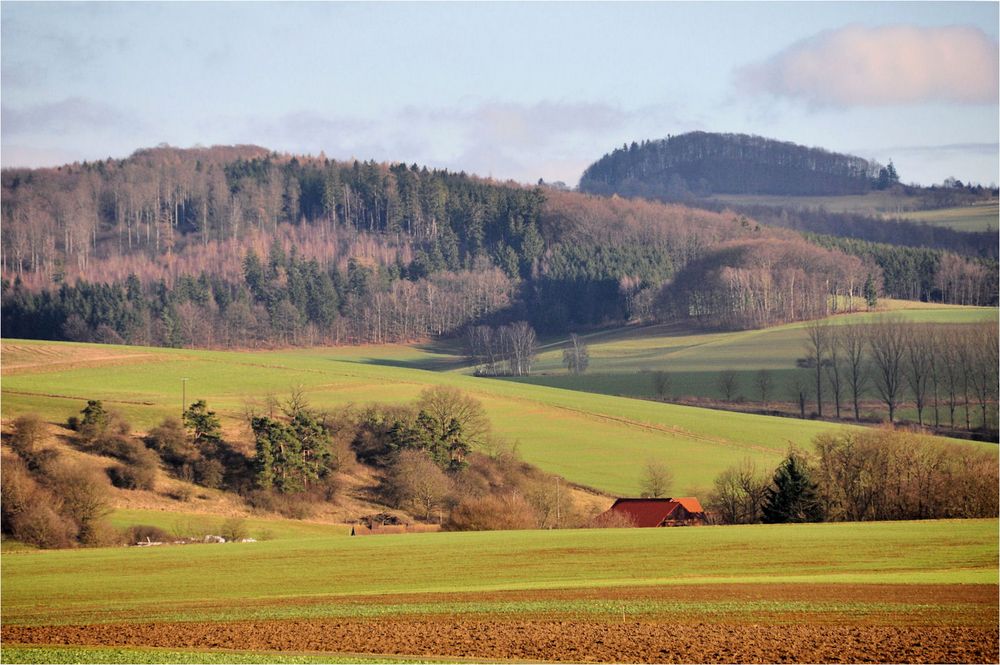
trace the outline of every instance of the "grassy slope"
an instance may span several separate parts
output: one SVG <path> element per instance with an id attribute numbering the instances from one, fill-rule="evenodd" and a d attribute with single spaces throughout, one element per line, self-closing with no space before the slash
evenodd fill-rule
<path id="1" fill-rule="evenodd" d="M 591 611 L 614 612 L 614 588 L 733 583 L 756 584 L 997 584 L 997 520 L 959 521 L 798 525 L 663 529 L 440 533 L 394 537 L 301 539 L 265 543 L 11 553 L 5 556 L 2 577 L 4 591 L 3 618 L 5 625 L 167 620 L 220 620 L 246 618 L 349 617 L 442 612 L 514 612 L 555 610 L 567 608 L 505 606 L 474 594 L 500 590 L 605 589 L 608 606 L 594 606 Z M 464 601 L 434 595 L 448 592 L 472 594 Z M 381 602 L 368 596 L 390 594 Z"/>
<path id="2" fill-rule="evenodd" d="M 35 410 L 56 423 L 79 411 L 87 399 L 101 399 L 125 413 L 137 428 L 145 429 L 180 410 L 182 378 L 187 377 L 187 402 L 203 398 L 223 416 L 232 436 L 250 437 L 240 429 L 246 404 L 261 405 L 267 393 L 282 397 L 294 386 L 303 386 L 315 407 L 413 400 L 426 385 L 451 384 L 482 399 L 499 435 L 516 442 L 525 459 L 570 480 L 615 494 L 635 494 L 642 467 L 649 458 L 664 459 L 673 469 L 675 493 L 704 490 L 721 471 L 748 456 L 773 467 L 790 444 L 808 448 L 814 436 L 835 426 L 826 423 L 728 413 L 595 394 L 649 395 L 652 391 L 647 369 L 670 368 L 692 393 L 714 394 L 717 370 L 729 367 L 745 371 L 743 391 L 750 391 L 749 375 L 761 366 L 775 370 L 776 391 L 802 351 L 803 323 L 739 333 L 650 335 L 658 330 L 627 331 L 593 343 L 591 373 L 582 377 L 568 377 L 560 367 L 561 350 L 553 349 L 539 357 L 539 370 L 558 374 L 534 377 L 525 382 L 480 379 L 457 372 L 428 371 L 458 366 L 457 358 L 438 349 L 405 346 L 311 349 L 253 353 L 180 350 L 4 340 L 3 417 Z M 978 320 L 996 316 L 996 309 L 947 308 L 902 311 L 909 320 Z M 841 321 L 864 319 L 873 315 L 853 315 L 834 319 Z M 552 383 L 555 388 L 529 383 Z"/>
<path id="3" fill-rule="evenodd" d="M 56 423 L 79 411 L 87 398 L 101 399 L 124 412 L 139 429 L 149 427 L 180 408 L 181 377 L 187 377 L 188 402 L 204 397 L 222 415 L 236 437 L 247 400 L 261 400 L 268 392 L 285 396 L 291 386 L 303 385 L 315 407 L 413 399 L 427 385 L 450 384 L 470 392 L 483 401 L 498 433 L 516 442 L 526 459 L 571 480 L 615 493 L 635 493 L 644 460 L 654 455 L 671 460 L 678 490 L 707 485 L 723 469 L 749 455 L 769 464 L 775 463 L 790 442 L 805 446 L 818 433 L 827 429 L 828 425 L 714 412 L 690 408 L 476 378 L 372 363 L 371 350 L 363 349 L 318 349 L 265 353 L 211 352 L 155 349 L 156 354 L 80 368 L 56 364 L 51 370 L 28 368 L 3 376 L 3 417 L 35 410 Z M 71 358 L 99 349 L 103 354 L 143 354 L 154 350 L 18 341 L 19 353 L 59 351 Z"/>
<path id="4" fill-rule="evenodd" d="M 996 232 L 998 228 L 998 217 L 1000 217 L 1000 205 L 996 202 L 927 211 L 919 211 L 905 212 L 899 215 L 906 219 L 951 228 L 957 231 L 979 232 L 986 231 Z"/>
<path id="5" fill-rule="evenodd" d="M 796 373 L 806 375 L 802 370 L 796 370 L 796 359 L 805 356 L 807 323 L 795 323 L 759 330 L 711 333 L 672 326 L 651 326 L 646 328 L 628 329 L 589 338 L 590 364 L 587 375 L 572 376 L 562 366 L 562 348 L 552 348 L 539 355 L 534 376 L 524 379 L 511 379 L 519 382 L 615 395 L 654 397 L 651 371 L 662 370 L 672 373 L 675 394 L 718 399 L 722 397 L 717 384 L 718 372 L 727 369 L 738 371 L 739 392 L 752 400 L 758 399 L 753 382 L 755 373 L 762 368 L 772 372 L 775 387 L 772 399 L 788 400 L 787 387 Z M 905 321 L 928 323 L 972 323 L 997 319 L 997 309 L 923 304 L 919 307 L 890 300 L 886 305 L 888 311 L 835 316 L 830 319 L 833 324 L 874 321 L 891 316 Z"/>
<path id="6" fill-rule="evenodd" d="M 170 534 L 179 537 L 209 533 L 219 533 L 226 518 L 218 515 L 192 512 L 139 509 L 117 509 L 109 517 L 109 521 L 114 527 L 123 528 L 135 525 L 146 525 L 159 527 Z M 299 520 L 249 517 L 244 520 L 248 536 L 260 540 L 283 539 L 306 539 L 349 535 L 350 530 L 349 526 Z"/>
<path id="7" fill-rule="evenodd" d="M 861 195 L 829 196 L 720 195 L 715 195 L 710 199 L 737 205 L 764 205 L 798 209 L 813 209 L 822 207 L 831 212 L 844 212 L 905 219 L 951 228 L 960 231 L 996 231 L 998 227 L 998 218 L 1000 207 L 996 201 L 982 202 L 971 205 L 933 210 L 915 210 L 921 203 L 920 199 L 882 191 Z"/>

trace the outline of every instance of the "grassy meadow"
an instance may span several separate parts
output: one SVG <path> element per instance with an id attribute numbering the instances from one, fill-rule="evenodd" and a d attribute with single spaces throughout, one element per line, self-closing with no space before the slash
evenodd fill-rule
<path id="1" fill-rule="evenodd" d="M 903 212 L 899 216 L 908 220 L 927 223 L 932 225 L 948 227 L 958 231 L 980 232 L 985 231 L 997 232 L 1000 218 L 1000 204 L 995 201 L 986 203 L 936 210 Z"/>
<path id="2" fill-rule="evenodd" d="M 257 542 L 134 548 L 101 548 L 43 551 L 3 544 L 1 623 L 9 629 L 104 624 L 214 626 L 213 622 L 320 621 L 363 622 L 554 620 L 613 624 L 684 621 L 781 624 L 790 620 L 822 627 L 828 621 L 991 628 L 997 612 L 990 600 L 998 582 L 998 521 L 994 519 L 836 524 L 770 525 L 666 529 L 610 529 L 406 534 L 352 538 L 344 525 L 257 517 L 245 519 L 246 530 Z M 52 422 L 64 422 L 93 398 L 123 412 L 140 432 L 181 411 L 183 390 L 188 403 L 202 398 L 222 416 L 227 439 L 250 442 L 243 420 L 247 408 L 264 409 L 269 395 L 281 399 L 297 386 L 318 409 L 412 400 L 428 385 L 452 385 L 481 400 L 499 435 L 515 443 L 524 459 L 571 481 L 623 496 L 637 493 L 645 461 L 660 458 L 673 470 L 675 493 L 703 494 L 722 470 L 749 457 L 765 468 L 776 464 L 791 444 L 809 449 L 814 436 L 838 426 L 829 423 L 724 412 L 617 396 L 649 379 L 649 369 L 669 369 L 686 390 L 712 392 L 717 370 L 732 367 L 747 375 L 765 366 L 779 378 L 802 352 L 802 323 L 758 331 L 707 334 L 666 326 L 610 331 L 590 335 L 591 371 L 580 378 L 565 375 L 558 341 L 541 349 L 538 376 L 523 382 L 472 377 L 458 351 L 444 344 L 261 351 L 206 351 L 16 340 L 2 341 L 2 412 L 4 420 L 32 410 Z M 390 656 L 142 647 L 131 647 L 3 644 L 1 662 L 192 663 L 424 662 Z M 150 524 L 178 536 L 218 530 L 226 515 L 133 508 L 114 510 L 109 519 L 115 527 Z M 925 308 L 901 311 L 906 320 L 971 322 L 996 318 L 996 309 Z M 834 321 L 865 320 L 886 313 L 839 316 Z M 996 451 L 996 445 L 964 443 Z"/>
<path id="3" fill-rule="evenodd" d="M 997 231 L 1000 206 L 996 200 L 978 202 L 973 204 L 932 210 L 920 210 L 921 199 L 899 195 L 888 191 L 874 191 L 863 195 L 820 196 L 746 195 L 713 195 L 710 200 L 738 205 L 760 205 L 799 209 L 815 209 L 822 208 L 835 213 L 857 213 L 886 218 L 899 218 L 970 232 Z"/>
<path id="4" fill-rule="evenodd" d="M 914 584 L 928 585 L 997 584 L 997 520 L 956 520 L 919 522 L 748 526 L 682 529 L 584 530 L 440 533 L 360 538 L 326 537 L 239 544 L 19 552 L 5 555 L 2 576 L 4 590 L 3 619 L 4 625 L 49 625 L 87 623 L 311 618 L 320 617 L 371 618 L 419 614 L 541 614 L 642 615 L 694 609 L 711 613 L 714 601 L 691 601 L 681 608 L 652 599 L 617 599 L 615 589 L 736 584 L 774 586 L 809 584 L 821 585 Z M 596 597 L 570 599 L 530 595 L 520 599 L 491 596 L 494 592 L 539 592 L 559 589 L 598 590 Z M 810 602 L 788 601 L 785 606 L 767 606 L 768 611 L 809 610 Z"/>
<path id="5" fill-rule="evenodd" d="M 760 400 L 754 381 L 757 370 L 766 369 L 771 372 L 774 386 L 769 400 L 791 401 L 790 387 L 796 375 L 809 382 L 812 372 L 796 368 L 796 359 L 806 356 L 806 321 L 757 330 L 713 333 L 669 325 L 617 330 L 585 337 L 591 355 L 587 373 L 577 376 L 570 374 L 562 364 L 562 346 L 554 345 L 540 353 L 531 377 L 507 379 L 517 382 L 613 395 L 650 398 L 655 397 L 652 372 L 660 370 L 671 373 L 671 396 L 699 397 L 718 400 L 724 397 L 718 385 L 719 372 L 730 369 L 736 371 L 738 386 L 736 393 L 751 401 Z M 880 311 L 838 315 L 828 319 L 835 325 L 883 320 L 889 317 L 907 322 L 965 324 L 997 320 L 997 308 L 948 306 L 885 300 Z"/>
<path id="6" fill-rule="evenodd" d="M 282 398 L 295 386 L 301 386 L 315 408 L 413 400 L 428 385 L 449 384 L 480 398 L 499 435 L 516 444 L 524 459 L 581 484 L 616 494 L 635 494 L 647 458 L 668 459 L 675 470 L 675 484 L 680 491 L 708 486 L 719 472 L 749 456 L 773 466 L 791 443 L 806 447 L 815 435 L 831 428 L 829 424 L 719 412 L 665 404 L 410 368 L 379 361 L 369 349 L 316 349 L 253 353 L 174 350 L 23 341 L 4 341 L 4 365 L 2 414 L 7 418 L 33 410 L 53 422 L 62 422 L 82 409 L 87 399 L 99 399 L 124 413 L 137 429 L 146 430 L 168 415 L 180 414 L 182 379 L 186 377 L 187 402 L 205 398 L 211 408 L 221 413 L 230 438 L 251 440 L 243 426 L 243 415 L 248 404 L 261 409 L 268 394 Z M 57 353 L 57 361 L 32 366 L 24 357 L 41 355 L 51 359 Z M 421 362 L 420 352 L 410 350 L 410 362 Z"/>
<path id="7" fill-rule="evenodd" d="M 123 413 L 140 432 L 181 411 L 183 390 L 189 403 L 202 398 L 221 415 L 229 437 L 251 441 L 243 420 L 247 408 L 264 409 L 268 396 L 284 398 L 293 387 L 301 387 L 314 407 L 325 408 L 414 400 L 425 387 L 444 384 L 463 389 L 482 401 L 497 434 L 517 446 L 525 460 L 574 482 L 614 494 L 635 494 L 646 460 L 661 459 L 673 468 L 676 493 L 705 490 L 722 470 L 750 456 L 765 468 L 775 465 L 790 445 L 808 448 L 814 436 L 839 426 L 829 423 L 716 411 L 630 398 L 654 396 L 650 370 L 670 370 L 675 394 L 719 398 L 718 371 L 736 369 L 740 383 L 739 393 L 756 400 L 751 377 L 762 367 L 774 372 L 774 399 L 786 400 L 787 385 L 795 371 L 795 359 L 804 354 L 805 324 L 798 323 L 756 331 L 706 333 L 665 326 L 620 330 L 589 337 L 591 365 L 585 376 L 571 376 L 562 367 L 560 345 L 543 346 L 532 378 L 500 380 L 473 377 L 453 350 L 442 346 L 372 346 L 248 352 L 187 350 L 16 340 L 3 341 L 2 415 L 5 419 L 33 410 L 52 422 L 62 422 L 80 411 L 88 399 L 99 399 Z M 912 321 L 960 323 L 996 319 L 995 308 L 936 307 L 837 316 L 833 322 L 865 321 L 891 314 Z"/>

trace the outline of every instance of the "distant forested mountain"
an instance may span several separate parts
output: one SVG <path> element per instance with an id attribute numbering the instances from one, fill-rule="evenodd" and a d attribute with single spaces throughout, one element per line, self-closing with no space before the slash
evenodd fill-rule
<path id="1" fill-rule="evenodd" d="M 558 333 L 603 324 L 693 314 L 663 305 L 661 291 L 691 264 L 712 255 L 711 270 L 723 269 L 728 258 L 745 262 L 746 253 L 716 251 L 734 243 L 784 242 L 776 263 L 753 267 L 755 277 L 810 289 L 807 306 L 779 307 L 747 319 L 714 317 L 720 325 L 756 325 L 760 320 L 795 320 L 826 310 L 827 294 L 853 294 L 869 277 L 882 284 L 881 269 L 874 256 L 831 246 L 821 249 L 791 230 L 762 226 L 746 216 L 643 201 L 601 197 L 495 181 L 413 165 L 350 161 L 280 154 L 252 146 L 181 149 L 166 147 L 138 151 L 130 157 L 46 169 L 2 171 L 2 333 L 6 336 L 155 345 L 243 347 L 329 343 L 381 343 L 460 333 L 473 324 L 496 325 L 527 320 L 540 331 Z M 805 282 L 788 272 L 819 256 L 825 264 L 824 279 Z M 940 251 L 924 267 L 923 282 L 934 286 Z M 965 289 L 980 300 L 995 301 L 995 287 Z M 952 291 L 931 288 L 923 297 L 947 298 Z"/>
<path id="2" fill-rule="evenodd" d="M 856 194 L 865 193 L 875 187 L 885 187 L 899 179 L 894 168 L 856 157 L 750 135 L 693 132 L 664 139 L 626 145 L 604 156 L 585 170 L 578 185 L 581 191 L 603 195 L 615 194 L 674 201 L 717 194 L 823 195 Z"/>

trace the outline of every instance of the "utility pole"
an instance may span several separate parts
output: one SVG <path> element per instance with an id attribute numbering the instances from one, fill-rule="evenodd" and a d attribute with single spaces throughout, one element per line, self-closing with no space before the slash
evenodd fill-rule
<path id="1" fill-rule="evenodd" d="M 556 485 L 556 528 L 559 529 L 561 515 L 560 514 L 560 480 L 557 475 L 555 479 Z"/>
<path id="2" fill-rule="evenodd" d="M 183 422 L 184 415 L 186 411 L 186 382 L 188 381 L 188 377 L 181 377 L 182 387 L 182 410 L 181 417 Z"/>

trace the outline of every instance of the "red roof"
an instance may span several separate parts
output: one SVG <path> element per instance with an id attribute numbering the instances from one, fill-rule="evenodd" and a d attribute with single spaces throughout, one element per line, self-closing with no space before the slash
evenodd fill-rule
<path id="1" fill-rule="evenodd" d="M 678 507 L 682 506 L 690 513 L 703 513 L 703 509 L 697 499 L 692 497 L 684 497 L 680 498 L 640 499 L 618 498 L 609 510 L 625 515 L 638 527 L 657 527 L 671 516 Z"/>
<path id="2" fill-rule="evenodd" d="M 703 513 L 704 510 L 697 498 L 693 497 L 679 497 L 671 499 L 678 503 L 691 513 Z"/>

